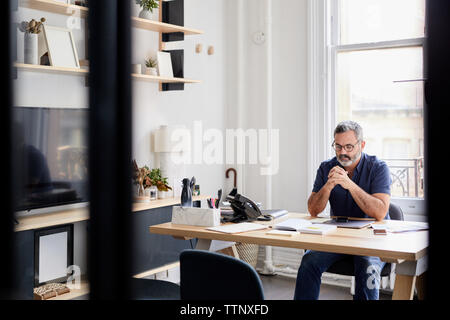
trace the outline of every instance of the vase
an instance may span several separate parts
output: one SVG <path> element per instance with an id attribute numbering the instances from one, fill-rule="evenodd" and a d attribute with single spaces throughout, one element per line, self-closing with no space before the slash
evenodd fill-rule
<path id="1" fill-rule="evenodd" d="M 158 193 L 158 199 L 164 199 L 168 197 L 168 193 L 169 192 L 165 191 L 158 190 L 157 195 Z"/>
<path id="2" fill-rule="evenodd" d="M 146 67 L 145 70 L 145 74 L 148 75 L 152 75 L 157 76 L 157 69 L 152 67 L 153 68 Z"/>
<path id="3" fill-rule="evenodd" d="M 157 11 L 155 8 L 152 13 L 148 10 L 142 9 L 139 14 L 139 18 L 151 20 L 159 20 L 157 19 L 158 15 L 157 16 Z"/>
<path id="4" fill-rule="evenodd" d="M 142 71 L 142 65 L 140 64 L 133 64 L 132 67 L 132 72 L 135 74 L 140 74 L 142 73 L 141 69 Z"/>
<path id="5" fill-rule="evenodd" d="M 31 33 L 27 32 L 25 32 L 24 39 L 24 63 L 27 64 L 32 64 L 37 65 L 39 64 L 38 53 L 38 34 Z"/>

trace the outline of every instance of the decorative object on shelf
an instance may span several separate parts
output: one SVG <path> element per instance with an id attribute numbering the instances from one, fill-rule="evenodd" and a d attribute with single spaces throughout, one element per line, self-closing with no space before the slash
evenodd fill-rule
<path id="1" fill-rule="evenodd" d="M 146 68 L 145 70 L 145 74 L 148 75 L 152 75 L 156 76 L 158 75 L 157 68 L 157 63 L 156 59 L 150 58 L 146 60 L 145 61 Z"/>
<path id="2" fill-rule="evenodd" d="M 192 207 L 192 200 L 193 188 L 195 184 L 196 180 L 193 176 L 191 180 L 187 179 L 189 178 L 183 178 L 182 183 L 183 187 L 181 195 L 181 206 L 184 207 Z"/>
<path id="3" fill-rule="evenodd" d="M 133 64 L 132 67 L 132 72 L 135 74 L 141 74 L 142 72 L 142 65 L 140 64 Z"/>
<path id="4" fill-rule="evenodd" d="M 136 160 L 133 160 L 133 183 L 135 187 L 134 200 L 136 202 L 147 202 L 151 201 L 149 196 L 145 196 L 145 188 L 144 184 L 149 186 L 148 187 L 152 186 L 148 179 L 146 179 L 150 171 L 147 166 L 145 166 L 141 168 L 138 167 Z"/>
<path id="5" fill-rule="evenodd" d="M 76 0 L 74 1 L 75 5 L 86 7 L 88 7 L 88 0 Z M 72 1 L 68 0 L 68 4 L 69 3 Z"/>
<path id="6" fill-rule="evenodd" d="M 195 185 L 194 188 L 193 192 L 193 196 L 200 196 L 200 187 L 199 185 Z"/>
<path id="7" fill-rule="evenodd" d="M 70 29 L 44 25 L 43 30 L 44 42 L 40 49 L 39 49 L 42 54 L 48 51 L 48 54 L 51 66 L 61 67 L 76 68 L 80 68 L 78 56 L 72 32 Z"/>
<path id="8" fill-rule="evenodd" d="M 155 19 L 156 14 L 156 10 L 153 9 L 158 9 L 159 5 L 158 1 L 156 0 L 136 0 L 136 4 L 140 5 L 142 9 L 140 13 L 139 14 L 139 18 L 151 20 Z"/>
<path id="9" fill-rule="evenodd" d="M 158 72 L 161 77 L 173 78 L 174 77 L 173 72 L 171 56 L 171 54 L 167 52 L 163 52 L 159 51 L 157 53 L 157 58 Z"/>
<path id="10" fill-rule="evenodd" d="M 39 65 L 40 57 L 38 53 L 39 33 L 41 32 L 43 24 L 46 20 L 43 16 L 39 22 L 33 19 L 29 22 L 23 21 L 19 26 L 20 31 L 24 32 L 24 64 L 30 64 Z"/>
<path id="11" fill-rule="evenodd" d="M 158 190 L 156 186 L 151 186 L 149 189 L 149 194 L 150 192 L 149 196 L 151 201 L 156 200 L 157 200 L 158 196 Z"/>
<path id="12" fill-rule="evenodd" d="M 167 192 L 173 188 L 168 185 L 167 177 L 163 177 L 159 168 L 156 168 L 151 170 L 147 177 L 150 181 L 151 185 L 156 186 L 158 190 L 158 199 L 162 199 L 167 197 Z"/>
<path id="13" fill-rule="evenodd" d="M 34 300 L 44 300 L 48 299 L 70 292 L 70 290 L 65 284 L 59 283 L 49 283 L 36 288 L 34 288 Z"/>
<path id="14" fill-rule="evenodd" d="M 209 46 L 208 49 L 208 55 L 213 55 L 214 53 L 214 46 Z"/>

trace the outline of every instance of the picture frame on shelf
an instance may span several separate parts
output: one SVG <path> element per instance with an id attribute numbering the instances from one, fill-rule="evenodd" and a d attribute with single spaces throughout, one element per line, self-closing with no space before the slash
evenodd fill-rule
<path id="1" fill-rule="evenodd" d="M 158 51 L 157 54 L 157 59 L 158 73 L 160 77 L 174 78 L 172 77 L 174 77 L 172 64 L 171 55 L 170 53 Z"/>
<path id="2" fill-rule="evenodd" d="M 80 68 L 77 50 L 75 44 L 73 35 L 71 29 L 52 26 L 44 25 L 43 28 L 43 40 L 41 43 L 40 54 L 47 50 L 48 54 L 49 64 L 56 67 Z"/>

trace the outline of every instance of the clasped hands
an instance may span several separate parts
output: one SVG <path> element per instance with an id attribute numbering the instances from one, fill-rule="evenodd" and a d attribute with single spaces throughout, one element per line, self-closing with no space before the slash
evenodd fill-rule
<path id="1" fill-rule="evenodd" d="M 341 167 L 337 166 L 334 166 L 330 171 L 328 175 L 328 179 L 327 183 L 330 187 L 332 189 L 338 184 L 342 186 L 343 188 L 347 190 L 354 184 L 353 182 L 348 175 L 348 172 Z"/>

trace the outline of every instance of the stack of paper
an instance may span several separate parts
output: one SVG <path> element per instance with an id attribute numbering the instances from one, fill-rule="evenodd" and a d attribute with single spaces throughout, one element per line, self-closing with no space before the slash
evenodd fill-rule
<path id="1" fill-rule="evenodd" d="M 307 226 L 300 229 L 300 233 L 320 234 L 326 234 L 337 229 L 337 226 L 333 225 L 321 224 L 312 224 L 314 225 Z"/>

